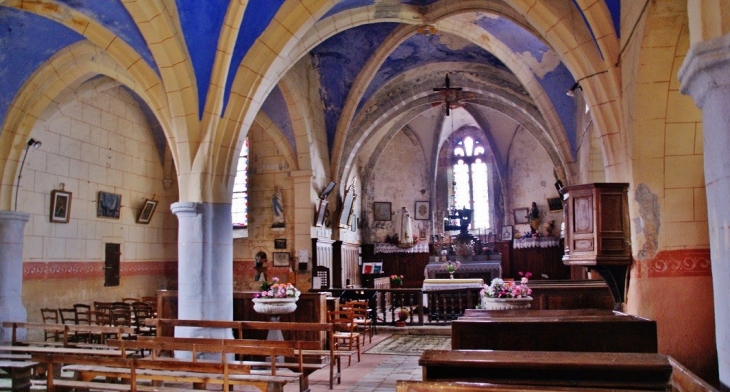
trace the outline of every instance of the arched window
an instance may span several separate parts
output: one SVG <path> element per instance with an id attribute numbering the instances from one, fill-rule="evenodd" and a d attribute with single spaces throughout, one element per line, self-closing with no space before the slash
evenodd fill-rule
<path id="1" fill-rule="evenodd" d="M 248 138 L 246 138 L 242 147 L 238 162 L 236 176 L 234 182 L 232 200 L 232 216 L 233 230 L 247 228 L 248 224 L 248 191 L 247 187 L 248 181 L 248 166 L 249 144 Z M 234 230 L 234 238 L 236 236 Z"/>
<path id="2" fill-rule="evenodd" d="M 473 215 L 471 229 L 483 229 L 490 228 L 488 171 L 485 159 L 485 149 L 480 142 L 469 136 L 457 140 L 453 153 L 453 206 L 457 209 L 473 209 Z"/>

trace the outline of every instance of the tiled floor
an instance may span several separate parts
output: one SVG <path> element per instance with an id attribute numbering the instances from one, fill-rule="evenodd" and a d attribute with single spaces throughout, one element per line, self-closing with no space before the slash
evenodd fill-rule
<path id="1" fill-rule="evenodd" d="M 361 360 L 358 364 L 354 355 L 352 366 L 347 366 L 346 361 L 343 361 L 342 372 L 342 381 L 340 385 L 335 384 L 334 391 L 368 392 L 375 391 L 394 391 L 397 380 L 422 380 L 422 370 L 418 363 L 419 356 L 406 356 L 371 354 L 366 354 L 361 355 Z M 328 369 L 322 369 L 310 375 L 309 379 L 311 392 L 324 392 L 329 391 L 329 376 Z M 372 343 L 367 343 L 362 351 L 368 350 L 374 345 L 390 336 L 391 332 L 379 330 L 380 334 L 374 335 Z M 298 385 L 288 384 L 285 388 L 285 392 L 298 392 Z"/>

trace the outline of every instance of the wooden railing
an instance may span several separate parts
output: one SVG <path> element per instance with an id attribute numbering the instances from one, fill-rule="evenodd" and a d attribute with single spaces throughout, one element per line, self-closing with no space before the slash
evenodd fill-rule
<path id="1" fill-rule="evenodd" d="M 365 299 L 369 301 L 370 308 L 374 310 L 374 317 L 377 318 L 376 324 L 393 324 L 399 319 L 397 310 L 403 308 L 408 310 L 409 316 L 405 321 L 407 325 L 446 324 L 464 315 L 466 309 L 474 309 L 479 303 L 479 289 L 435 290 L 424 291 L 420 289 L 385 288 L 373 289 L 359 289 L 333 289 L 329 291 L 343 300 L 350 299 Z"/>

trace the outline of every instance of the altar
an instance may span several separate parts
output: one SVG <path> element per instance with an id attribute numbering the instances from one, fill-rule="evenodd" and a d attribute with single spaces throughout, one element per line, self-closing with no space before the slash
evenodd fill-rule
<path id="1" fill-rule="evenodd" d="M 462 262 L 460 267 L 454 274 L 458 280 L 475 279 L 479 279 L 488 282 L 495 278 L 501 278 L 502 274 L 501 262 L 498 260 L 484 260 L 480 261 L 468 261 Z M 426 265 L 424 272 L 424 278 L 427 280 L 441 278 L 448 278 L 449 274 L 444 268 L 444 262 L 433 262 Z"/>
<path id="2" fill-rule="evenodd" d="M 424 291 L 444 289 L 449 290 L 468 288 L 483 288 L 484 283 L 484 279 L 424 279 L 422 290 Z"/>

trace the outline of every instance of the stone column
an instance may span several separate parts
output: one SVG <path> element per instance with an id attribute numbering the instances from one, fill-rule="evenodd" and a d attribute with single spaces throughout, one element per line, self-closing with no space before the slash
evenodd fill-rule
<path id="1" fill-rule="evenodd" d="M 695 44 L 691 47 L 678 74 L 682 86 L 680 90 L 683 94 L 690 95 L 702 111 L 704 146 L 704 167 L 711 255 L 715 318 L 715 328 L 720 381 L 726 391 L 730 388 L 730 329 L 726 327 L 730 322 L 730 309 L 727 305 L 730 295 L 727 289 L 730 285 L 730 205 L 727 201 L 730 192 L 730 35 L 721 37 Z"/>
<path id="2" fill-rule="evenodd" d="M 20 212 L 0 211 L 0 323 L 7 321 L 27 322 L 27 312 L 22 303 L 22 266 L 23 242 L 24 228 L 29 219 L 29 214 Z M 0 328 L 0 342 L 11 341 L 11 329 Z M 25 330 L 19 330 L 17 338 L 25 340 Z"/>
<path id="3" fill-rule="evenodd" d="M 232 321 L 233 317 L 233 261 L 231 204 L 223 204 L 184 202 L 172 203 L 171 210 L 179 219 L 178 248 L 178 318 L 183 319 Z M 213 329 L 189 328 L 177 327 L 175 333 L 176 337 L 232 338 L 232 332 Z"/>

